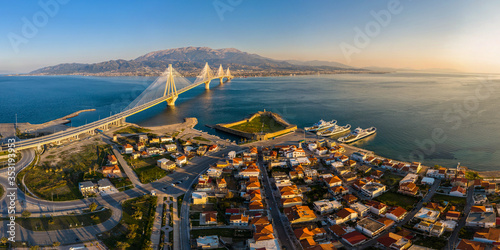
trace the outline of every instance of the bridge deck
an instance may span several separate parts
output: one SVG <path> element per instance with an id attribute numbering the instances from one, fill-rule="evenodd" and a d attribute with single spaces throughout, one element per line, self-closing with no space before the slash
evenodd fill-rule
<path id="1" fill-rule="evenodd" d="M 136 107 L 126 110 L 114 115 L 77 127 L 69 128 L 69 129 L 52 134 L 35 138 L 18 141 L 15 146 L 17 150 L 36 147 L 60 141 L 80 135 L 95 130 L 135 114 L 159 104 L 173 97 L 171 93 L 170 95 L 162 97 Z M 196 82 L 177 91 L 177 95 L 185 92 L 200 85 L 211 81 L 215 79 L 226 78 L 230 79 L 233 76 L 226 76 L 220 77 L 214 77 L 208 80 Z M 7 145 L 1 144 L 2 150 L 6 149 Z"/>

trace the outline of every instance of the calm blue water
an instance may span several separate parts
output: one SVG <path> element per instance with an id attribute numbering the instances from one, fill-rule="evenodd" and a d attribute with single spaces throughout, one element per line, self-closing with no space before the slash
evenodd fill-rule
<path id="1" fill-rule="evenodd" d="M 341 125 L 349 123 L 354 127 L 376 126 L 378 131 L 376 135 L 355 144 L 374 151 L 381 155 L 402 160 L 420 160 L 429 165 L 440 164 L 448 167 L 456 166 L 457 162 L 476 170 L 500 170 L 500 111 L 500 79 L 498 75 L 458 74 L 394 73 L 393 74 L 341 75 L 233 79 L 230 83 L 220 86 L 213 80 L 211 90 L 206 92 L 203 85 L 181 95 L 173 109 L 159 105 L 127 119 L 142 125 L 158 125 L 180 122 L 185 117 L 198 117 L 198 129 L 217 133 L 203 125 L 235 121 L 251 113 L 265 109 L 281 114 L 284 118 L 300 127 L 307 126 L 321 119 L 336 119 Z M 19 122 L 42 123 L 82 109 L 97 108 L 96 112 L 85 113 L 72 119 L 72 125 L 77 126 L 107 116 L 112 112 L 118 112 L 125 107 L 152 82 L 155 78 L 137 77 L 91 77 L 69 76 L 17 77 L 2 76 L 0 80 L 0 123 L 14 122 L 16 112 Z"/>

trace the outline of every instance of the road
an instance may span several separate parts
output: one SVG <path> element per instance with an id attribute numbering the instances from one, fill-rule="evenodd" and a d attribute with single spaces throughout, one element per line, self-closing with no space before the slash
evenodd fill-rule
<path id="1" fill-rule="evenodd" d="M 302 249 L 300 243 L 293 233 L 290 223 L 288 221 L 284 221 L 281 213 L 279 209 L 280 200 L 277 201 L 275 196 L 273 194 L 272 186 L 267 173 L 267 169 L 264 167 L 264 163 L 260 154 L 258 164 L 260 168 L 265 195 L 267 202 L 268 208 L 273 220 L 273 228 L 277 233 L 278 239 L 282 248 L 286 246 L 286 249 Z"/>
<path id="2" fill-rule="evenodd" d="M 474 187 L 470 186 L 467 191 L 467 200 L 463 213 L 463 215 L 459 222 L 457 226 L 450 237 L 446 246 L 445 249 L 454 249 L 457 243 L 459 233 L 461 228 L 465 227 L 467 217 L 473 204 L 474 204 L 473 199 L 474 191 Z"/>

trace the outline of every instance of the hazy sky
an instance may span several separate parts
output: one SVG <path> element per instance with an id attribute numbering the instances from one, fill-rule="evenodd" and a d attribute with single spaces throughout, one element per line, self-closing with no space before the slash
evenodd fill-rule
<path id="1" fill-rule="evenodd" d="M 296 0 L 277 1 L 251 0 L 231 0 L 133 1 L 61 0 L 17 1 L 3 1 L 0 10 L 0 73 L 26 72 L 42 67 L 60 63 L 81 62 L 98 62 L 113 59 L 132 59 L 151 51 L 188 46 L 205 46 L 215 48 L 233 47 L 247 52 L 278 59 L 323 60 L 334 61 L 360 67 L 365 66 L 427 68 L 451 68 L 468 72 L 485 72 L 500 73 L 500 27 L 500 1 L 454 1 L 450 0 L 430 1 L 336 1 L 330 0 L 318 1 Z M 380 13 L 377 19 L 372 13 Z"/>

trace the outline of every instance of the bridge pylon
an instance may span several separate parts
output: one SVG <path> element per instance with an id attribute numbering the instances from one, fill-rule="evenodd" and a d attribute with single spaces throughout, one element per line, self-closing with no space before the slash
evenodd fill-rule
<path id="1" fill-rule="evenodd" d="M 167 70 L 167 79 L 163 96 L 171 96 L 171 98 L 167 99 L 167 104 L 170 106 L 174 106 L 175 104 L 176 99 L 177 101 L 178 95 L 177 90 L 175 84 L 173 70 L 172 64 L 169 64 L 169 66 Z"/>
<path id="2" fill-rule="evenodd" d="M 225 76 L 227 77 L 228 81 L 230 81 L 233 77 L 231 74 L 229 67 L 228 66 Z"/>
<path id="3" fill-rule="evenodd" d="M 211 89 L 210 88 L 209 84 L 213 77 L 213 74 L 208 64 L 208 62 L 207 61 L 202 71 L 202 76 L 204 80 L 205 78 L 204 84 L 205 82 L 205 89 L 207 90 Z"/>

